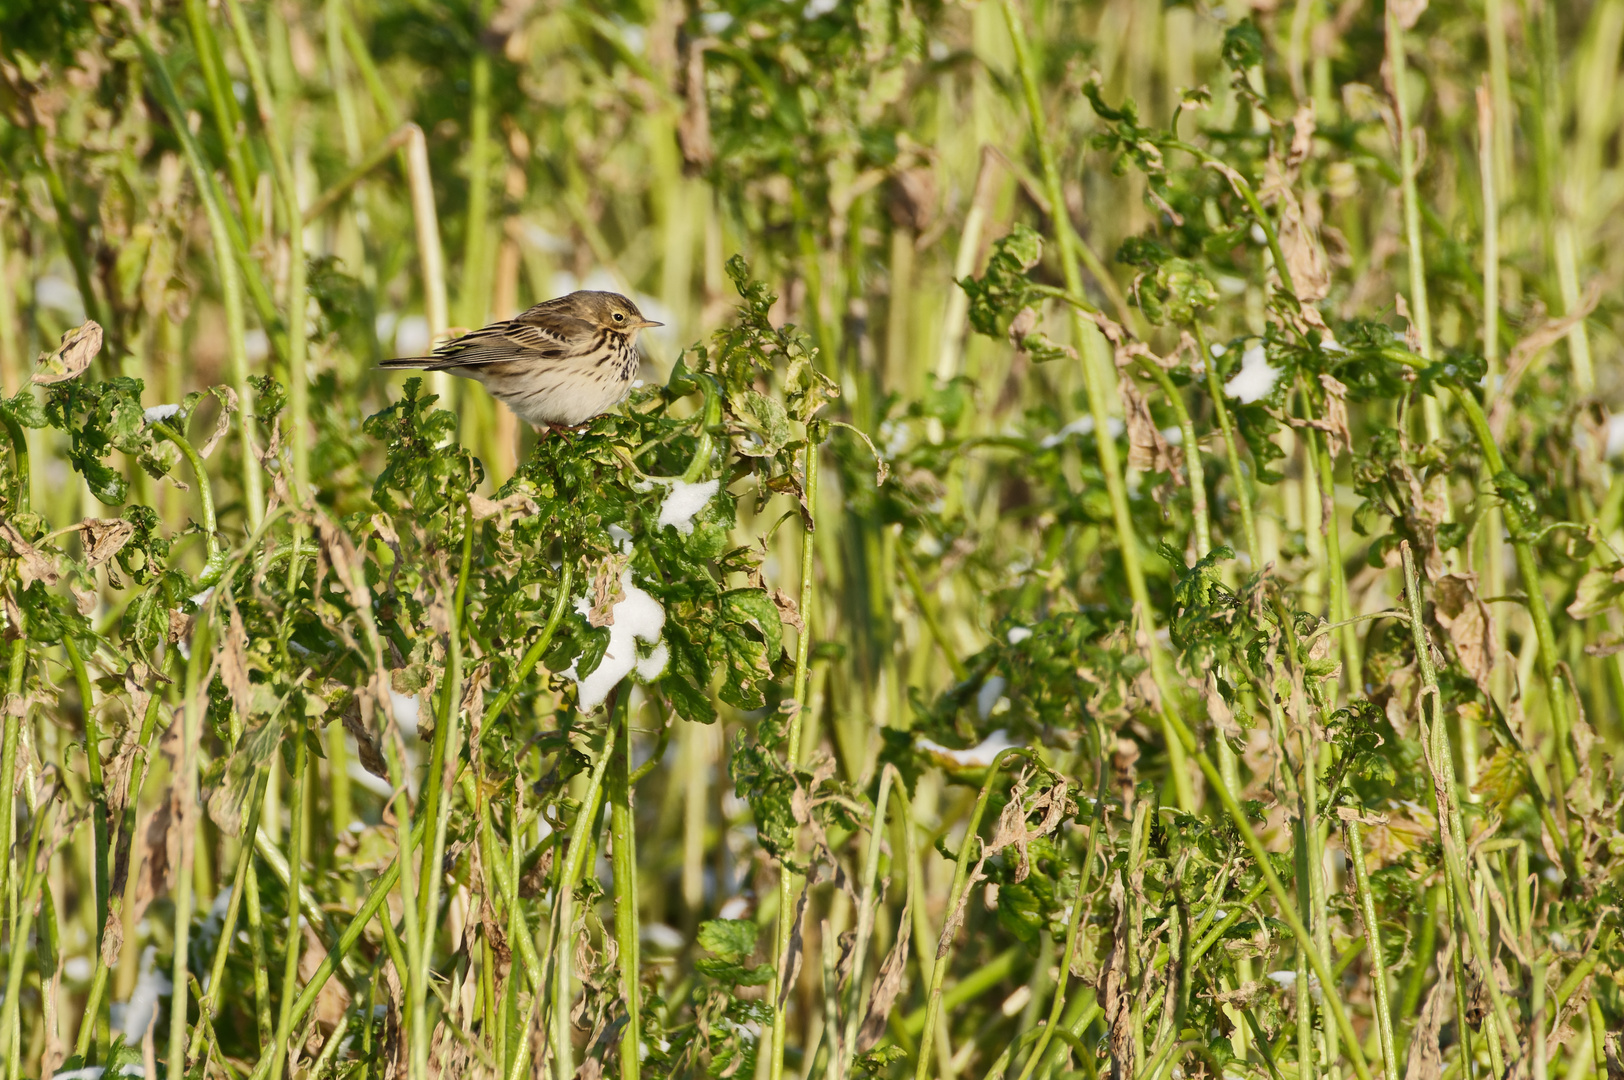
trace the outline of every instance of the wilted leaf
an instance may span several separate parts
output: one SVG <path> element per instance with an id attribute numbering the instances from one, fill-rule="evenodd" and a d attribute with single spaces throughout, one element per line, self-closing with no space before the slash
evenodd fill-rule
<path id="1" fill-rule="evenodd" d="M 123 518 L 100 519 L 87 517 L 79 525 L 86 564 L 92 567 L 102 564 L 116 555 L 130 540 L 135 532 L 135 524 Z"/>
<path id="2" fill-rule="evenodd" d="M 57 349 L 39 356 L 37 369 L 31 377 L 35 385 L 50 385 L 73 379 L 86 370 L 99 352 L 103 342 L 103 328 L 93 320 L 89 320 L 77 328 L 64 333 Z"/>
<path id="3" fill-rule="evenodd" d="M 25 540 L 11 521 L 0 521 L 0 538 L 8 543 L 18 561 L 17 572 L 21 584 L 25 588 L 34 581 L 42 581 L 48 586 L 56 584 L 60 576 L 51 559 Z"/>
<path id="4" fill-rule="evenodd" d="M 912 902 L 911 896 L 899 916 L 898 933 L 892 947 L 881 964 L 873 983 L 864 1020 L 857 1039 L 858 1052 L 866 1052 L 876 1044 L 886 1029 L 891 1009 L 901 990 L 906 966 L 912 926 L 911 912 Z"/>
<path id="5" fill-rule="evenodd" d="M 1615 606 L 1615 600 L 1624 593 L 1624 564 L 1615 563 L 1589 570 L 1581 578 L 1578 584 L 1575 599 L 1568 605 L 1567 612 L 1574 619 L 1585 619 L 1604 613 Z"/>

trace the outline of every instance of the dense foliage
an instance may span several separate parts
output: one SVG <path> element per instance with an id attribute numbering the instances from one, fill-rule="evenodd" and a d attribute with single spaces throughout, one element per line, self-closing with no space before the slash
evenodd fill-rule
<path id="1" fill-rule="evenodd" d="M 0 3 L 0 573 L 5 665 L 0 814 L 0 1053 L 8 1077 L 630 1077 L 1348 1078 L 1619 1077 L 1624 876 L 1624 447 L 1620 275 L 1624 270 L 1624 0 L 1164 5 L 1148 0 L 502 2 Z M 536 436 L 469 383 L 379 373 L 376 363 L 579 286 L 620 289 L 666 324 L 626 405 L 576 431 Z"/>

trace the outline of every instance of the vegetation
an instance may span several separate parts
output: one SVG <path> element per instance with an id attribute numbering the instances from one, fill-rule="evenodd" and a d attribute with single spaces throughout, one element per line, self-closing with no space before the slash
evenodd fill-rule
<path id="1" fill-rule="evenodd" d="M 1624 0 L 1304 0 L 1225 7 L 1140 0 L 620 0 L 29 2 L 0 3 L 0 426 L 0 592 L 5 612 L 0 821 L 0 1057 L 7 1076 L 226 1078 L 628 1077 L 1387 1080 L 1620 1076 L 1624 774 L 1624 427 L 1612 415 L 1624 362 Z M 540 440 L 470 384 L 382 375 L 374 364 L 582 285 L 622 290 L 667 325 L 624 409 Z"/>

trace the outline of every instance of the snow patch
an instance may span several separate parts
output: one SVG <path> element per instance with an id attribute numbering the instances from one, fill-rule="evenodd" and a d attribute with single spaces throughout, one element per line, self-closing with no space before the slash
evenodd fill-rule
<path id="1" fill-rule="evenodd" d="M 599 664 L 587 677 L 579 675 L 575 661 L 562 674 L 576 681 L 578 689 L 578 706 L 582 712 L 590 712 L 606 699 L 610 691 L 635 670 L 644 679 L 656 678 L 664 670 L 668 653 L 661 638 L 665 617 L 663 606 L 651 595 L 634 584 L 629 569 L 620 577 L 624 598 L 611 608 L 610 641 Z M 655 646 L 647 657 L 639 659 L 637 641 Z M 577 612 L 590 611 L 590 602 L 584 597 L 576 601 Z"/>
<path id="2" fill-rule="evenodd" d="M 162 972 L 156 969 L 157 948 L 149 944 L 144 950 L 141 957 L 138 980 L 124 1011 L 122 1027 L 124 1032 L 126 1045 L 138 1044 L 155 1018 L 160 997 L 170 994 L 172 990 L 171 980 Z"/>
<path id="3" fill-rule="evenodd" d="M 680 480 L 674 482 L 661 506 L 657 521 L 657 528 L 674 527 L 681 535 L 689 535 L 694 531 L 693 518 L 703 510 L 717 493 L 720 487 L 719 478 L 697 483 L 690 483 Z"/>
<path id="4" fill-rule="evenodd" d="M 996 707 L 1002 697 L 1007 686 L 1007 679 L 998 675 L 993 675 L 985 681 L 978 692 L 977 699 L 977 706 L 979 715 L 982 719 L 986 719 Z"/>
<path id="5" fill-rule="evenodd" d="M 149 424 L 162 422 L 170 419 L 179 413 L 181 406 L 177 404 L 161 404 L 144 409 L 144 421 Z"/>
<path id="6" fill-rule="evenodd" d="M 1250 347 L 1243 353 L 1240 371 L 1225 386 L 1225 394 L 1245 404 L 1251 404 L 1263 398 L 1271 392 L 1283 372 L 1268 363 L 1265 351 L 1261 343 Z"/>
<path id="7" fill-rule="evenodd" d="M 1005 729 L 999 729 L 992 732 L 978 746 L 962 749 L 951 749 L 929 739 L 922 738 L 918 740 L 919 748 L 959 766 L 968 767 L 990 767 L 1000 752 L 1021 745 L 1011 740 Z"/>
<path id="8" fill-rule="evenodd" d="M 1022 626 L 1011 627 L 1006 636 L 1008 643 L 1012 645 L 1018 644 L 1028 639 L 1032 636 L 1033 632 L 1030 628 Z"/>

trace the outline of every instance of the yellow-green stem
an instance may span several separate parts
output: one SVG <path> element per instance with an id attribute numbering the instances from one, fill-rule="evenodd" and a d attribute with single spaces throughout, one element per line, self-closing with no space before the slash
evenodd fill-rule
<path id="1" fill-rule="evenodd" d="M 1177 714 L 1175 676 L 1166 653 L 1156 640 L 1156 627 L 1115 439 L 1110 436 L 1109 402 L 1115 393 L 1103 374 L 1115 367 L 1108 345 L 1097 327 L 1072 306 L 1070 310 L 1073 340 L 1081 346 L 1083 372 L 1094 423 L 1095 441 L 1101 470 L 1105 478 L 1122 563 L 1134 609 L 1137 634 L 1142 634 L 1153 677 L 1161 693 L 1161 714 L 1169 765 L 1181 810 L 1194 810 L 1194 790 L 1182 747 L 1174 735 L 1173 721 Z M 1012 41 L 1032 134 L 1040 160 L 1046 194 L 1056 223 L 1054 232 L 1067 292 L 1076 298 L 1084 295 L 1075 234 L 1066 222 L 1067 210 L 1062 181 L 1047 129 L 1047 122 L 1025 32 L 1013 0 L 1002 0 L 1002 13 Z"/>

